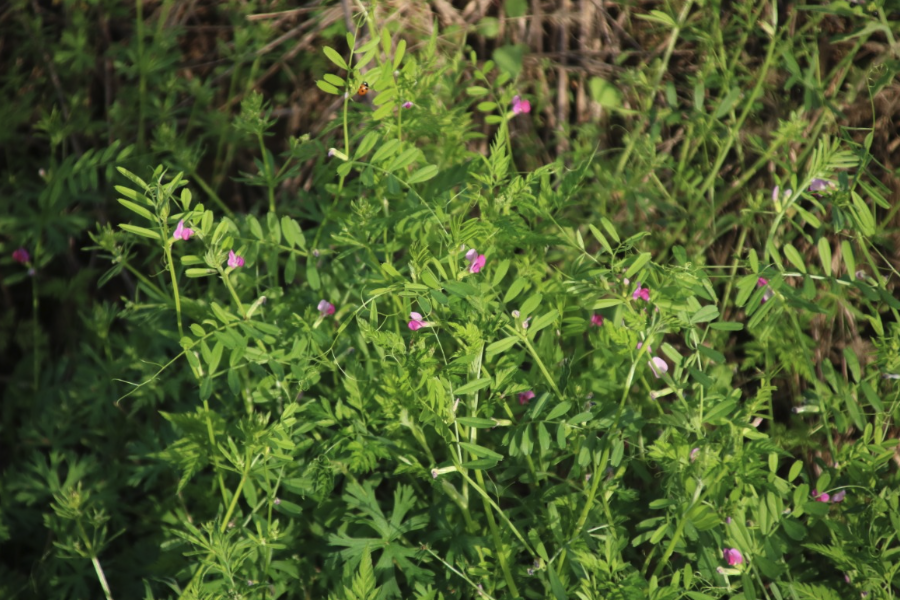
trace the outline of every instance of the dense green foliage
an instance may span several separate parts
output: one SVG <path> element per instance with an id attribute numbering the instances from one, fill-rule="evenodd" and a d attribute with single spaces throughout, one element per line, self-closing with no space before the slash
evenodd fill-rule
<path id="1" fill-rule="evenodd" d="M 828 599 L 892 597 L 898 588 L 900 511 L 895 428 L 900 352 L 895 247 L 898 204 L 890 204 L 881 116 L 871 104 L 898 73 L 895 14 L 878 2 L 779 9 L 768 1 L 741 3 L 674 2 L 648 10 L 617 6 L 631 41 L 658 45 L 658 52 L 624 52 L 615 59 L 616 77 L 583 77 L 597 120 L 549 124 L 557 99 L 526 47 L 499 38 L 498 20 L 523 17 L 525 2 L 505 2 L 500 17 L 484 16 L 473 30 L 492 40 L 491 60 L 477 53 L 462 27 L 403 28 L 382 6 L 358 5 L 348 34 L 338 6 L 316 7 L 306 29 L 318 28 L 317 48 L 296 58 L 319 102 L 304 118 L 307 135 L 283 135 L 275 106 L 287 105 L 287 76 L 262 93 L 253 89 L 263 69 L 287 63 L 265 55 L 280 33 L 252 2 L 209 8 L 235 29 L 213 67 L 194 74 L 177 3 L 128 6 L 103 1 L 53 6 L 16 2 L 2 82 L 6 99 L 0 134 L 7 160 L 0 192 L 8 201 L 0 225 L 7 310 L 0 326 L 6 383 L 0 445 L 0 598 L 331 598 Z M 858 128 L 846 122 L 860 97 L 874 126 Z M 97 72 L 107 79 L 104 109 L 95 106 Z M 823 65 L 823 35 L 840 58 Z"/>

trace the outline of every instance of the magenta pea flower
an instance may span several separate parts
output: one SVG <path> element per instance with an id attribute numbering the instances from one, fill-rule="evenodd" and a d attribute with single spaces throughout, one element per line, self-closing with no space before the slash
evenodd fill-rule
<path id="1" fill-rule="evenodd" d="M 743 557 L 741 553 L 738 549 L 730 548 L 726 548 L 723 552 L 723 557 L 727 562 L 730 566 L 734 566 L 743 563 Z"/>
<path id="2" fill-rule="evenodd" d="M 522 98 L 517 94 L 512 100 L 512 108 L 514 115 L 525 114 L 530 112 L 531 108 L 530 102 L 527 100 Z"/>
<path id="3" fill-rule="evenodd" d="M 24 265 L 30 261 L 30 256 L 28 252 L 24 247 L 20 247 L 12 253 L 12 258 L 17 262 Z"/>
<path id="4" fill-rule="evenodd" d="M 403 103 L 402 106 L 404 109 L 409 109 L 413 107 L 414 106 L 413 102 L 409 101 L 407 101 Z"/>
<path id="5" fill-rule="evenodd" d="M 808 191 L 812 193 L 824 191 L 829 190 L 834 187 L 834 184 L 830 181 L 818 178 L 814 178 L 810 183 Z"/>
<path id="6" fill-rule="evenodd" d="M 593 314 L 591 317 L 591 323 L 593 326 L 597 326 L 599 327 L 603 325 L 604 321 L 603 316 L 599 314 Z"/>
<path id="7" fill-rule="evenodd" d="M 528 402 L 535 397 L 535 393 L 531 390 L 527 390 L 529 391 L 522 392 L 518 394 L 518 400 L 520 405 L 524 405 L 528 403 Z"/>
<path id="8" fill-rule="evenodd" d="M 833 495 L 831 499 L 833 503 L 838 503 L 842 502 L 845 498 L 846 494 L 846 490 L 840 490 Z"/>
<path id="9" fill-rule="evenodd" d="M 323 299 L 319 303 L 317 307 L 322 317 L 330 316 L 334 314 L 336 309 L 334 305 Z"/>
<path id="10" fill-rule="evenodd" d="M 184 221 L 180 220 L 178 223 L 173 236 L 176 240 L 180 239 L 186 241 L 194 234 L 193 230 L 189 228 L 184 226 Z"/>
<path id="11" fill-rule="evenodd" d="M 642 288 L 639 281 L 638 285 L 634 292 L 633 291 L 632 297 L 634 300 L 641 299 L 645 301 L 649 302 L 650 298 L 649 288 Z"/>
<path id="12" fill-rule="evenodd" d="M 416 331 L 423 327 L 427 327 L 431 324 L 423 320 L 423 316 L 417 312 L 410 312 L 410 320 L 408 323 L 409 330 Z"/>
<path id="13" fill-rule="evenodd" d="M 829 493 L 819 493 L 815 488 L 811 494 L 811 496 L 815 502 L 828 503 L 831 499 Z"/>
<path id="14" fill-rule="evenodd" d="M 227 263 L 228 267 L 235 268 L 242 267 L 245 263 L 244 258 L 240 256 L 235 254 L 233 250 L 229 250 L 229 257 Z"/>
<path id="15" fill-rule="evenodd" d="M 483 254 L 479 255 L 477 251 L 473 248 L 468 251 L 465 256 L 470 263 L 469 269 L 470 273 L 479 273 L 481 269 L 485 266 L 486 258 Z"/>
<path id="16" fill-rule="evenodd" d="M 648 363 L 649 366 L 656 378 L 660 378 L 665 373 L 668 371 L 668 366 L 666 362 L 662 358 L 658 357 L 653 357 Z"/>
<path id="17" fill-rule="evenodd" d="M 773 294 L 771 290 L 765 286 L 769 285 L 768 284 L 768 280 L 764 278 L 759 277 L 757 281 L 757 287 L 766 287 L 766 291 L 764 293 L 762 298 L 761 303 L 764 303 L 771 298 Z"/>

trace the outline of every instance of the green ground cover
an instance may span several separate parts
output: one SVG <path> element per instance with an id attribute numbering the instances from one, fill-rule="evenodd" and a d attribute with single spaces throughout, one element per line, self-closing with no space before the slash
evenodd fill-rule
<path id="1" fill-rule="evenodd" d="M 893 598 L 898 590 L 900 510 L 896 424 L 900 370 L 897 138 L 900 8 L 888 2 L 811 4 L 680 2 L 325 3 L 299 7 L 279 2 L 15 2 L 0 10 L 2 265 L 0 472 L 0 598 L 83 599 L 318 598 L 795 599 Z"/>

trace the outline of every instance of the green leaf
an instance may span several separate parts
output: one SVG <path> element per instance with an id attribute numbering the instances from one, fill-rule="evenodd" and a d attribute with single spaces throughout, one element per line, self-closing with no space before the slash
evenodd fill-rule
<path id="1" fill-rule="evenodd" d="M 152 222 L 154 221 L 154 215 L 150 211 L 143 207 L 133 202 L 131 202 L 122 198 L 118 198 L 118 202 L 130 210 Z"/>
<path id="2" fill-rule="evenodd" d="M 411 174 L 406 182 L 409 184 L 414 184 L 426 181 L 431 179 L 437 175 L 439 171 L 438 167 L 434 165 L 428 165 L 421 168 Z"/>
<path id="3" fill-rule="evenodd" d="M 693 324 L 708 322 L 718 318 L 720 314 L 718 308 L 714 305 L 707 305 L 699 309 L 690 319 L 690 323 Z"/>
<path id="4" fill-rule="evenodd" d="M 785 255 L 794 266 L 803 273 L 807 273 L 806 267 L 802 257 L 797 249 L 791 243 L 786 243 L 783 248 Z"/>
<path id="5" fill-rule="evenodd" d="M 131 224 L 119 224 L 119 227 L 125 231 L 141 236 L 156 240 L 161 242 L 161 238 L 158 232 L 142 227 L 130 225 Z"/>
<path id="6" fill-rule="evenodd" d="M 508 303 L 512 300 L 516 298 L 523 290 L 527 284 L 527 280 L 523 278 L 517 278 L 509 288 L 506 293 L 504 297 L 504 303 Z"/>
<path id="7" fill-rule="evenodd" d="M 588 83 L 588 86 L 592 100 L 604 107 L 615 109 L 620 107 L 622 103 L 622 95 L 617 87 L 604 79 L 599 77 L 591 77 Z"/>
<path id="8" fill-rule="evenodd" d="M 744 324 L 737 322 L 717 322 L 710 325 L 711 329 L 722 331 L 740 331 L 744 329 Z"/>
<path id="9" fill-rule="evenodd" d="M 208 268 L 190 268 L 185 271 L 185 275 L 190 278 L 197 278 L 210 276 L 215 274 L 218 272 L 214 269 Z"/>
<path id="10" fill-rule="evenodd" d="M 513 79 L 517 78 L 522 71 L 524 59 L 529 50 L 528 46 L 524 44 L 518 44 L 514 45 L 506 45 L 495 49 L 492 56 L 498 67 L 501 72 L 506 73 Z"/>
<path id="11" fill-rule="evenodd" d="M 830 245 L 828 241 L 824 236 L 818 240 L 817 247 L 821 263 L 826 276 L 831 277 L 832 275 L 832 255 Z"/>
<path id="12" fill-rule="evenodd" d="M 321 288 L 321 284 L 319 274 L 317 269 L 314 263 L 310 260 L 307 264 L 307 280 L 309 284 L 311 289 L 317 291 Z"/>
<path id="13" fill-rule="evenodd" d="M 489 376 L 484 378 L 478 379 L 470 382 L 454 390 L 454 395 L 462 395 L 474 393 L 491 385 L 492 380 Z"/>
<path id="14" fill-rule="evenodd" d="M 612 306 L 616 306 L 622 304 L 624 300 L 618 299 L 602 299 L 597 301 L 591 306 L 591 310 L 599 310 L 607 308 Z"/>
<path id="15" fill-rule="evenodd" d="M 516 336 L 511 336 L 495 342 L 487 346 L 485 352 L 488 359 L 498 354 L 505 352 L 514 346 L 520 339 Z"/>
<path id="16" fill-rule="evenodd" d="M 542 300 L 543 296 L 541 293 L 535 293 L 526 300 L 520 307 L 520 312 L 523 318 L 532 314 L 539 306 Z"/>
<path id="17" fill-rule="evenodd" d="M 553 408 L 544 420 L 550 421 L 558 418 L 564 415 L 571 409 L 572 403 L 567 401 L 562 401 Z"/>
<path id="18" fill-rule="evenodd" d="M 358 160 L 368 153 L 377 143 L 380 139 L 380 133 L 373 131 L 371 131 L 366 134 L 354 153 L 354 160 Z"/>
<path id="19" fill-rule="evenodd" d="M 341 55 L 337 51 L 332 48 L 328 46 L 324 46 L 323 51 L 326 56 L 337 66 L 344 70 L 349 70 L 345 61 Z"/>
<path id="20" fill-rule="evenodd" d="M 628 269 L 625 274 L 625 278 L 631 278 L 635 276 L 651 259 L 651 255 L 649 252 L 645 252 L 638 255 L 638 256 Z"/>
<path id="21" fill-rule="evenodd" d="M 389 157 L 400 148 L 401 144 L 399 140 L 395 139 L 390 139 L 381 146 L 371 158 L 371 163 L 377 163 Z"/>
<path id="22" fill-rule="evenodd" d="M 457 442 L 462 448 L 479 458 L 492 458 L 502 462 L 505 456 L 479 445 L 467 442 Z"/>
<path id="23" fill-rule="evenodd" d="M 334 95 L 340 95 L 340 90 L 332 84 L 322 80 L 317 80 L 316 85 L 319 89 L 326 93 Z"/>
<path id="24" fill-rule="evenodd" d="M 467 95 L 474 97 L 481 97 L 485 96 L 490 92 L 487 88 L 480 86 L 472 86 L 466 89 Z"/>
<path id="25" fill-rule="evenodd" d="M 849 241 L 845 240 L 841 242 L 842 257 L 849 277 L 852 281 L 856 279 L 856 264 L 854 255 Z"/>
<path id="26" fill-rule="evenodd" d="M 480 429 L 491 428 L 497 425 L 496 421 L 492 419 L 472 417 L 457 417 L 456 421 L 465 426 Z"/>
<path id="27" fill-rule="evenodd" d="M 407 45 L 406 40 L 401 38 L 398 42 L 395 52 L 393 62 L 393 69 L 397 70 L 399 67 L 404 57 Z"/>

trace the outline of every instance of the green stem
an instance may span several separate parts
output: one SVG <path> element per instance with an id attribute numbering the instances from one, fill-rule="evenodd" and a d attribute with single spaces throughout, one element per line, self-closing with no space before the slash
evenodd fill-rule
<path id="1" fill-rule="evenodd" d="M 37 279 L 36 273 L 31 276 L 32 282 L 32 306 L 33 310 L 32 321 L 33 351 L 33 384 L 36 396 L 39 388 L 39 373 L 40 363 L 39 340 L 39 324 L 38 317 L 39 303 Z M 38 242 L 35 249 L 35 255 L 34 262 L 36 263 L 38 254 L 40 251 L 40 242 Z M 30 264 L 28 268 L 34 268 Z"/>
<path id="2" fill-rule="evenodd" d="M 523 334 L 521 338 L 530 354 L 537 364 L 544 377 L 559 399 L 563 399 L 563 395 L 531 343 L 527 336 Z"/>
<path id="3" fill-rule="evenodd" d="M 228 216 L 232 218 L 234 217 L 234 213 L 224 202 L 212 188 L 200 175 L 196 170 L 191 170 L 191 178 L 197 183 L 210 199 L 212 199 L 219 208 Z"/>
<path id="4" fill-rule="evenodd" d="M 145 135 L 144 126 L 146 106 L 147 87 L 144 52 L 144 33 L 143 10 L 143 0 L 135 0 L 136 6 L 136 32 L 138 47 L 137 57 L 139 78 L 139 98 L 138 133 L 138 148 L 143 151 L 145 143 Z"/>
<path id="5" fill-rule="evenodd" d="M 518 597 L 519 593 L 506 560 L 506 555 L 503 549 L 499 531 L 490 505 L 487 499 L 483 496 L 482 498 L 486 515 L 493 539 L 497 558 L 500 563 L 501 569 L 510 591 L 513 597 Z M 485 489 L 483 471 L 481 470 L 476 470 L 475 474 L 479 485 L 483 490 Z"/>
<path id="6" fill-rule="evenodd" d="M 219 265 L 218 270 L 220 275 L 229 290 L 232 297 L 235 302 L 242 317 L 246 319 L 246 312 L 234 288 L 226 271 Z"/>
<path id="7" fill-rule="evenodd" d="M 92 557 L 92 562 L 99 581 L 104 593 L 107 600 L 113 600 L 110 589 L 102 568 L 97 557 Z"/>
<path id="8" fill-rule="evenodd" d="M 184 336 L 183 331 L 181 308 L 180 297 L 176 274 L 171 251 L 171 245 L 167 243 L 164 245 L 164 249 L 170 274 L 173 287 L 174 298 L 177 316 L 178 329 L 180 338 Z"/>
<path id="9" fill-rule="evenodd" d="M 243 487 L 248 477 L 251 466 L 251 461 L 249 455 L 245 455 L 245 465 L 241 479 L 235 492 L 225 516 L 220 527 L 220 531 L 223 532 L 227 529 L 228 524 L 235 509 L 239 498 L 242 492 Z"/>

